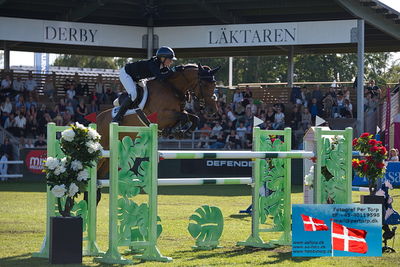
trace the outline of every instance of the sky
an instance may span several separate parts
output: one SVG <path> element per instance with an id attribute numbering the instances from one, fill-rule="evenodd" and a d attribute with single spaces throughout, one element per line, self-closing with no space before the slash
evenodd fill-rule
<path id="1" fill-rule="evenodd" d="M 11 51 L 10 58 L 10 65 L 17 65 L 33 66 L 34 62 L 34 54 L 30 52 L 25 52 Z M 387 5 L 400 12 L 400 0 L 381 0 L 379 1 Z M 392 61 L 400 59 L 400 52 L 396 53 L 392 53 L 393 55 Z M 56 54 L 50 54 L 50 64 L 52 64 L 57 56 Z"/>

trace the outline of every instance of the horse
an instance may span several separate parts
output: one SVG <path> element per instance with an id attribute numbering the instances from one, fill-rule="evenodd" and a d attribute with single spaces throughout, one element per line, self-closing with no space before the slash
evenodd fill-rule
<path id="1" fill-rule="evenodd" d="M 185 96 L 189 95 L 193 96 L 202 107 L 209 113 L 215 113 L 217 109 L 216 98 L 214 94 L 215 86 L 215 82 L 214 75 L 220 68 L 211 69 L 200 65 L 189 64 L 175 67 L 173 74 L 165 81 L 151 80 L 146 83 L 148 91 L 148 99 L 142 111 L 147 115 L 156 113 L 158 128 L 162 135 L 167 136 L 175 136 L 180 138 L 190 134 L 197 126 L 199 117 L 184 110 Z M 101 144 L 104 149 L 109 149 L 109 125 L 112 121 L 111 108 L 100 113 L 97 117 L 97 129 L 101 137 Z M 137 114 L 125 115 L 121 124 L 122 126 L 144 126 Z M 99 160 L 98 169 L 98 178 L 105 179 L 108 172 L 108 160 L 104 159 Z M 136 134 L 123 133 L 119 137 L 129 136 L 134 138 Z M 189 125 L 188 129 L 182 130 L 183 125 Z"/>

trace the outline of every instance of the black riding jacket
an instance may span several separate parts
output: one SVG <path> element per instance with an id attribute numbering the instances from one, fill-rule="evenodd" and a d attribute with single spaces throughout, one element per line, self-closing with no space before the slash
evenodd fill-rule
<path id="1" fill-rule="evenodd" d="M 160 69 L 161 61 L 157 57 L 153 57 L 146 60 L 142 60 L 135 62 L 126 64 L 125 69 L 126 73 L 130 75 L 134 81 L 138 82 L 139 80 L 147 78 L 154 77 L 159 80 L 164 80 L 170 76 L 173 73 L 171 69 L 166 67 Z"/>

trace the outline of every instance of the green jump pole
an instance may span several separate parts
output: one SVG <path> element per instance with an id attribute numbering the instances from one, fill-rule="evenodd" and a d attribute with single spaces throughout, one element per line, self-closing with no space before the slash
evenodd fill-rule
<path id="1" fill-rule="evenodd" d="M 118 249 L 118 183 L 118 167 L 119 149 L 118 145 L 119 139 L 118 123 L 111 123 L 109 127 L 109 150 L 110 155 L 109 159 L 110 163 L 110 169 L 109 173 L 110 177 L 109 198 L 109 231 L 108 250 L 105 255 L 94 259 L 95 262 L 98 262 L 110 264 L 130 264 L 133 262 L 124 258 L 123 258 Z"/>
<path id="2" fill-rule="evenodd" d="M 52 194 L 48 185 L 46 185 L 46 193 L 47 197 L 46 208 L 46 235 L 42 244 L 42 246 L 39 252 L 33 253 L 32 257 L 49 258 L 49 251 L 50 229 L 50 217 L 55 215 L 55 203 L 56 203 L 54 195 Z M 56 128 L 54 123 L 47 123 L 47 157 L 56 157 Z"/>

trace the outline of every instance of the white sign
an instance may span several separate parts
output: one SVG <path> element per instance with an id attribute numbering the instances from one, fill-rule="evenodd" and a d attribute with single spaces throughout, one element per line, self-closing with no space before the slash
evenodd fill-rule
<path id="1" fill-rule="evenodd" d="M 86 44 L 94 45 L 98 45 L 100 40 L 101 36 L 98 35 L 101 34 L 99 25 L 91 24 L 82 24 L 62 22 L 51 22 L 45 21 L 43 25 L 43 37 L 45 42 L 52 42 L 57 43 L 61 42 L 64 43 L 85 45 Z"/>
<path id="2" fill-rule="evenodd" d="M 243 24 L 221 25 L 195 26 L 173 27 L 156 27 L 153 32 L 158 36 L 160 44 L 170 46 L 176 48 L 195 48 L 218 47 L 268 46 L 283 45 L 331 44 L 336 43 L 349 43 L 353 42 L 351 38 L 351 30 L 357 26 L 357 20 L 343 20 L 339 21 L 321 21 L 288 23 L 258 24 Z"/>
<path id="3" fill-rule="evenodd" d="M 175 48 L 201 48 L 226 47 L 272 46 L 347 43 L 355 42 L 351 38 L 351 30 L 357 27 L 357 20 L 340 20 L 336 21 L 321 21 L 286 23 L 241 24 L 171 27 L 155 27 L 154 32 L 158 37 L 159 46 L 166 45 Z M 137 48 L 143 49 L 143 36 L 147 34 L 147 27 L 142 27 L 70 22 L 27 19 L 4 17 L 0 17 L 0 40 L 13 41 L 67 44 L 112 47 Z"/>
<path id="4" fill-rule="evenodd" d="M 0 17 L 0 35 L 2 40 L 13 41 L 66 44 L 77 45 L 100 46 L 113 47 L 136 48 L 143 48 L 143 37 L 147 32 L 147 28 L 143 27 L 113 25 L 84 23 L 40 20 Z"/>

